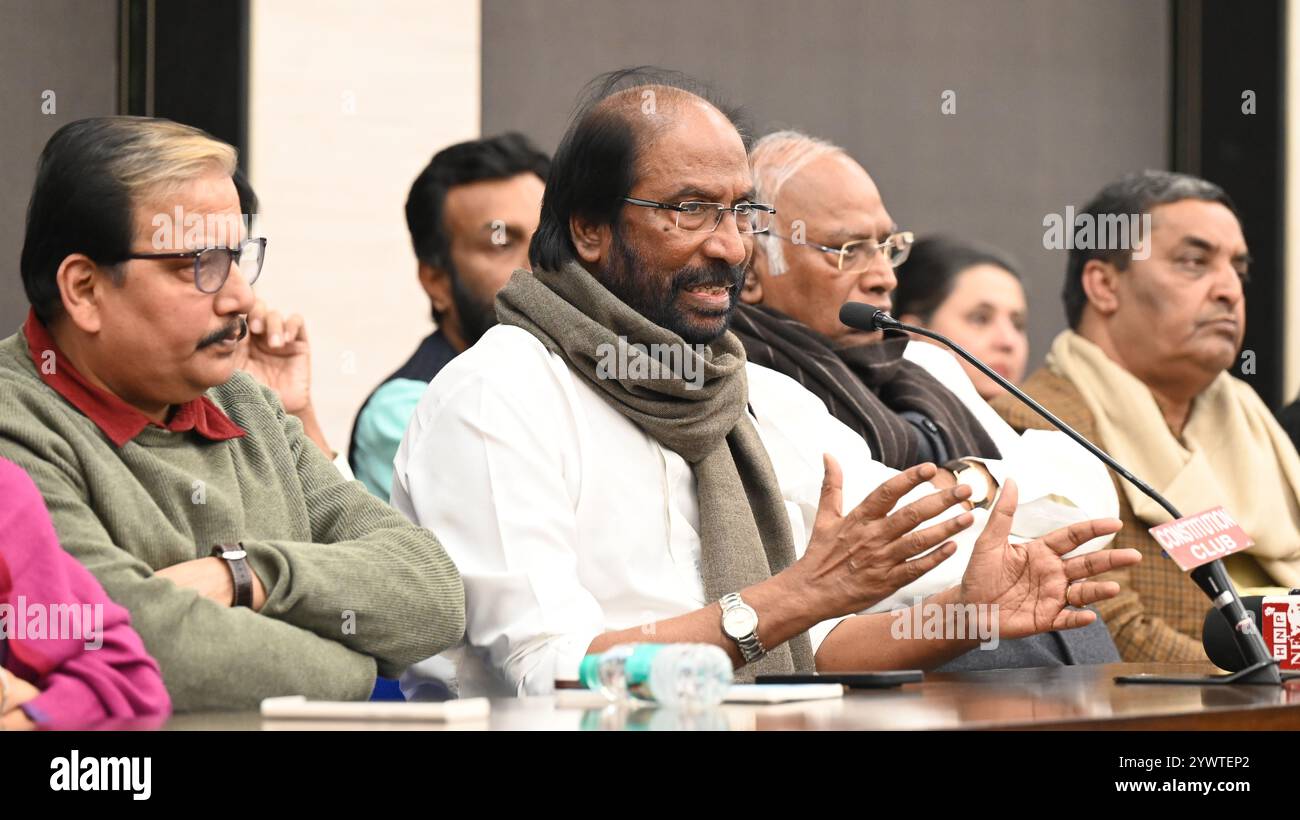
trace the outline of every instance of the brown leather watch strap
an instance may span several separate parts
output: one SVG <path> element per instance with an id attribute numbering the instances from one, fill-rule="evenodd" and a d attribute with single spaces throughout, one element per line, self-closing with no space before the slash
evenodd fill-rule
<path id="1" fill-rule="evenodd" d="M 251 608 L 253 604 L 253 582 L 252 571 L 247 562 L 246 555 L 242 543 L 233 545 L 215 545 L 212 551 L 213 555 L 223 559 L 231 571 L 234 589 L 233 606 Z"/>

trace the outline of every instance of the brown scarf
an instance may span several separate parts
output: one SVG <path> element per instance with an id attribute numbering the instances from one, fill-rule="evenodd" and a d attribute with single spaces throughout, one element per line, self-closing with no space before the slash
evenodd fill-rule
<path id="1" fill-rule="evenodd" d="M 772 464 L 746 411 L 748 396 L 743 345 L 731 334 L 725 334 L 697 355 L 679 336 L 649 321 L 618 299 L 575 261 L 558 272 L 518 270 L 496 299 L 498 320 L 528 330 L 616 409 L 657 442 L 680 455 L 691 467 L 696 480 L 700 514 L 701 570 L 705 594 L 711 601 L 769 578 L 794 562 L 793 536 Z M 624 344 L 627 357 L 650 354 L 630 345 L 671 347 L 703 371 L 702 380 L 689 380 L 653 366 L 636 370 L 653 376 L 611 375 L 605 366 L 611 351 Z M 750 681 L 758 674 L 814 671 L 811 641 L 805 632 L 737 672 L 737 680 Z"/>
<path id="2" fill-rule="evenodd" d="M 915 465 L 919 457 L 915 429 L 900 413 L 914 410 L 934 422 L 950 456 L 1000 458 L 997 447 L 984 428 L 962 401 L 922 367 L 902 357 L 909 340 L 905 333 L 889 331 L 882 341 L 836 350 L 829 339 L 775 309 L 745 305 L 736 312 L 731 328 L 743 343 L 750 361 L 788 375 L 823 400 L 831 414 L 865 438 L 875 459 L 899 471 Z"/>

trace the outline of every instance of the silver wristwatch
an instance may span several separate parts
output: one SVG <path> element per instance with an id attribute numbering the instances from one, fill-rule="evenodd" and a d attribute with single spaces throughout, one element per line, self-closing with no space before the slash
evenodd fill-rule
<path id="1" fill-rule="evenodd" d="M 738 593 L 731 593 L 721 598 L 720 603 L 722 611 L 722 627 L 725 634 L 737 643 L 746 664 L 756 661 L 763 657 L 767 651 L 762 645 L 757 633 L 758 625 L 758 617 L 756 611 L 745 603 Z"/>

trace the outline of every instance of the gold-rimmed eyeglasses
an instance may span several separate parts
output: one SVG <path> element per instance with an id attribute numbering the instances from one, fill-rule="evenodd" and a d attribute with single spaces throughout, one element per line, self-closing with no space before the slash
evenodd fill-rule
<path id="1" fill-rule="evenodd" d="M 837 257 L 837 266 L 840 271 L 846 273 L 860 273 L 869 269 L 878 254 L 883 253 L 892 268 L 896 268 L 904 262 L 910 253 L 914 240 L 913 232 L 904 231 L 891 234 L 882 240 L 864 239 L 852 240 L 837 248 L 806 240 L 796 240 L 790 237 L 771 234 L 797 245 L 806 245 Z"/>

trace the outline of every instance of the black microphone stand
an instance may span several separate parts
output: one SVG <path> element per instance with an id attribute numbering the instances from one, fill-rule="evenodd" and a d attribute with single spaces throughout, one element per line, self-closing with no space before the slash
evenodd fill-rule
<path id="1" fill-rule="evenodd" d="M 1281 685 L 1283 680 L 1300 677 L 1300 673 L 1280 673 L 1277 660 L 1271 657 L 1256 624 L 1245 609 L 1221 561 L 1217 559 L 1191 571 L 1191 577 L 1211 599 L 1215 607 L 1231 625 L 1235 641 L 1248 666 L 1232 674 L 1204 676 L 1161 676 L 1144 674 L 1116 676 L 1116 683 L 1195 685 L 1218 685 L 1240 683 L 1271 685 Z M 880 330 L 895 329 L 934 339 L 958 354 L 1100 460 L 1147 496 L 1154 500 L 1176 520 L 1183 516 L 1168 500 L 1094 444 L 961 346 L 934 331 L 900 322 L 885 311 L 867 305 L 857 308 L 850 303 L 841 309 L 841 321 L 854 312 L 867 310 L 874 311 L 870 317 L 872 328 Z M 857 328 L 859 323 L 843 322 Z"/>

